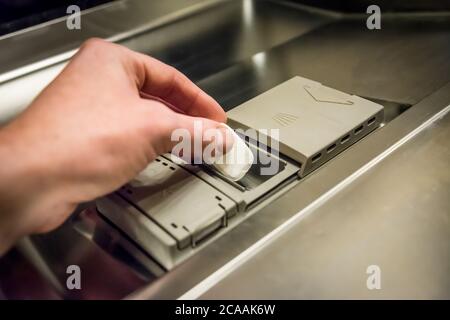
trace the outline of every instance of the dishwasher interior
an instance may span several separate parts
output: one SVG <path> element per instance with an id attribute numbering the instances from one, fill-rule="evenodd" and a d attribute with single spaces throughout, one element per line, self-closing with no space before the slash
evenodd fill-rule
<path id="1" fill-rule="evenodd" d="M 258 160 L 241 181 L 230 181 L 208 167 L 178 163 L 168 154 L 161 155 L 144 170 L 145 182 L 132 181 L 119 190 L 92 203 L 82 204 L 65 224 L 53 232 L 25 239 L 4 258 L 1 267 L 5 296 L 23 297 L 26 284 L 13 288 L 13 283 L 24 274 L 36 281 L 35 297 L 80 299 L 137 297 L 142 298 L 176 298 L 262 238 L 374 157 L 389 147 L 377 141 L 377 135 L 389 128 L 396 128 L 393 141 L 418 124 L 401 125 L 401 118 L 413 112 L 427 112 L 414 106 L 450 82 L 450 15 L 446 12 L 421 14 L 420 10 L 386 13 L 381 30 L 368 30 L 365 25 L 367 14 L 330 6 L 314 7 L 307 1 L 167 1 L 159 19 L 152 23 L 147 19 L 153 5 L 146 1 L 117 1 L 87 15 L 94 17 L 83 32 L 88 36 L 99 34 L 137 51 L 151 55 L 179 69 L 217 100 L 227 112 L 229 125 L 240 133 Z M 8 53 L 0 53 L 2 80 L 0 90 L 10 101 L 11 108 L 23 109 L 48 80 L 47 72 L 52 75 L 64 66 L 65 58 L 34 70 L 33 66 L 49 53 L 39 46 L 33 56 L 19 58 L 30 63 L 32 72 L 23 71 L 11 57 L 15 47 Z M 70 264 L 80 265 L 86 277 L 84 291 L 78 292 L 64 290 L 65 267 Z M 78 46 L 80 40 L 76 36 L 59 48 L 57 40 L 47 39 L 51 54 L 62 54 Z M 136 23 L 142 20 L 142 27 L 130 26 L 125 21 L 112 25 L 108 17 L 122 14 L 134 14 Z M 14 95 L 23 84 L 32 87 L 30 96 Z M 373 154 L 359 152 L 357 148 L 373 143 Z M 279 135 L 272 135 L 263 128 L 277 128 Z M 13 38 L 0 39 L 0 46 L 9 44 Z M 42 31 L 34 30 L 31 37 L 42 38 Z M 266 176 L 262 171 L 274 166 L 276 170 Z M 12 77 L 14 69 L 22 72 L 20 76 Z M 48 32 L 57 34 L 50 25 Z"/>
<path id="2" fill-rule="evenodd" d="M 229 121 L 238 129 L 257 129 L 244 136 L 256 159 L 248 173 L 236 182 L 218 174 L 210 174 L 201 167 L 190 165 L 177 165 L 169 155 L 159 157 L 144 170 L 145 181 L 138 185 L 128 184 L 115 194 L 97 201 L 96 206 L 99 213 L 120 229 L 168 271 L 201 248 L 204 240 L 224 232 L 237 225 L 245 218 L 256 212 L 266 200 L 289 188 L 290 184 L 305 176 L 378 127 L 383 121 L 383 106 L 370 101 L 346 94 L 301 77 L 295 77 L 227 112 Z"/>

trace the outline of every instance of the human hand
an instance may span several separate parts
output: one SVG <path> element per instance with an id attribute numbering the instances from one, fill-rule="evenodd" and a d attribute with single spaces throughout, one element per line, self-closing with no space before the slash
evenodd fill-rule
<path id="1" fill-rule="evenodd" d="M 62 223 L 73 211 L 78 203 L 89 201 L 115 190 L 133 178 L 160 154 L 170 151 L 176 142 L 171 141 L 171 133 L 178 128 L 193 130 L 194 120 L 202 121 L 203 130 L 221 127 L 219 123 L 226 121 L 226 116 L 219 104 L 196 86 L 177 70 L 152 58 L 102 40 L 93 39 L 86 42 L 56 79 L 40 94 L 23 114 L 0 130 L 0 156 L 1 160 L 0 175 L 0 254 L 18 238 L 27 234 L 51 230 Z M 141 95 L 151 95 L 163 100 L 185 113 L 176 113 L 160 101 L 143 99 Z M 211 141 L 203 141 L 204 146 Z"/>

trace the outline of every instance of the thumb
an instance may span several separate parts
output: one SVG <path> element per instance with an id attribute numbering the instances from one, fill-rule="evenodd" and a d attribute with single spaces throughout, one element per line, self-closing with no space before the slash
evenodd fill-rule
<path id="1" fill-rule="evenodd" d="M 204 118 L 185 115 L 176 113 L 177 121 L 177 127 L 173 129 L 170 135 L 168 144 L 170 147 L 171 154 L 189 163 L 199 164 L 205 162 L 209 164 L 213 162 L 215 158 L 229 151 L 232 147 L 234 143 L 234 138 L 232 133 L 223 123 Z"/>

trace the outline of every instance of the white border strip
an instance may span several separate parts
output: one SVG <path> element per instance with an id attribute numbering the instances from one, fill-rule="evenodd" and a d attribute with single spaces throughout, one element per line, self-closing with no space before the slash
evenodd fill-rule
<path id="1" fill-rule="evenodd" d="M 216 284 L 222 280 L 247 261 L 254 256 L 273 240 L 287 230 L 314 210 L 365 173 L 384 159 L 404 144 L 410 140 L 437 120 L 443 117 L 446 113 L 450 111 L 450 104 L 443 109 L 383 152 L 374 158 L 365 165 L 346 178 L 296 214 L 265 236 L 209 276 L 178 298 L 178 300 L 188 300 L 197 299 Z"/>
<path id="2" fill-rule="evenodd" d="M 32 63 L 7 72 L 0 74 L 0 86 L 7 82 L 29 74 L 36 71 L 50 67 L 59 63 L 65 62 L 71 58 L 78 50 L 78 48 L 47 58 L 46 58 L 37 62 Z"/>

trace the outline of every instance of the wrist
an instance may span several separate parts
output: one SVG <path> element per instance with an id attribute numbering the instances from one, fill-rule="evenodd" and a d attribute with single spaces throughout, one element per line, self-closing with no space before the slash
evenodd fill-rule
<path id="1" fill-rule="evenodd" d="M 15 204 L 11 201 L 15 192 L 10 189 L 12 181 L 21 179 L 15 177 L 15 166 L 13 156 L 12 156 L 15 148 L 12 143 L 11 138 L 7 133 L 7 129 L 0 129 L 0 157 L 1 161 L 0 172 L 0 255 L 4 253 L 20 236 L 19 235 L 20 231 L 13 226 L 17 225 L 16 220 L 18 215 Z"/>
<path id="2" fill-rule="evenodd" d="M 0 130 L 0 157 L 1 161 L 0 170 L 0 255 L 3 253 L 21 237 L 32 232 L 35 222 L 32 214 L 38 195 L 45 188 L 41 188 L 36 184 L 37 180 L 42 182 L 38 163 L 35 155 L 30 154 L 31 148 L 25 141 L 25 135 L 19 134 L 13 126 L 8 125 Z"/>

